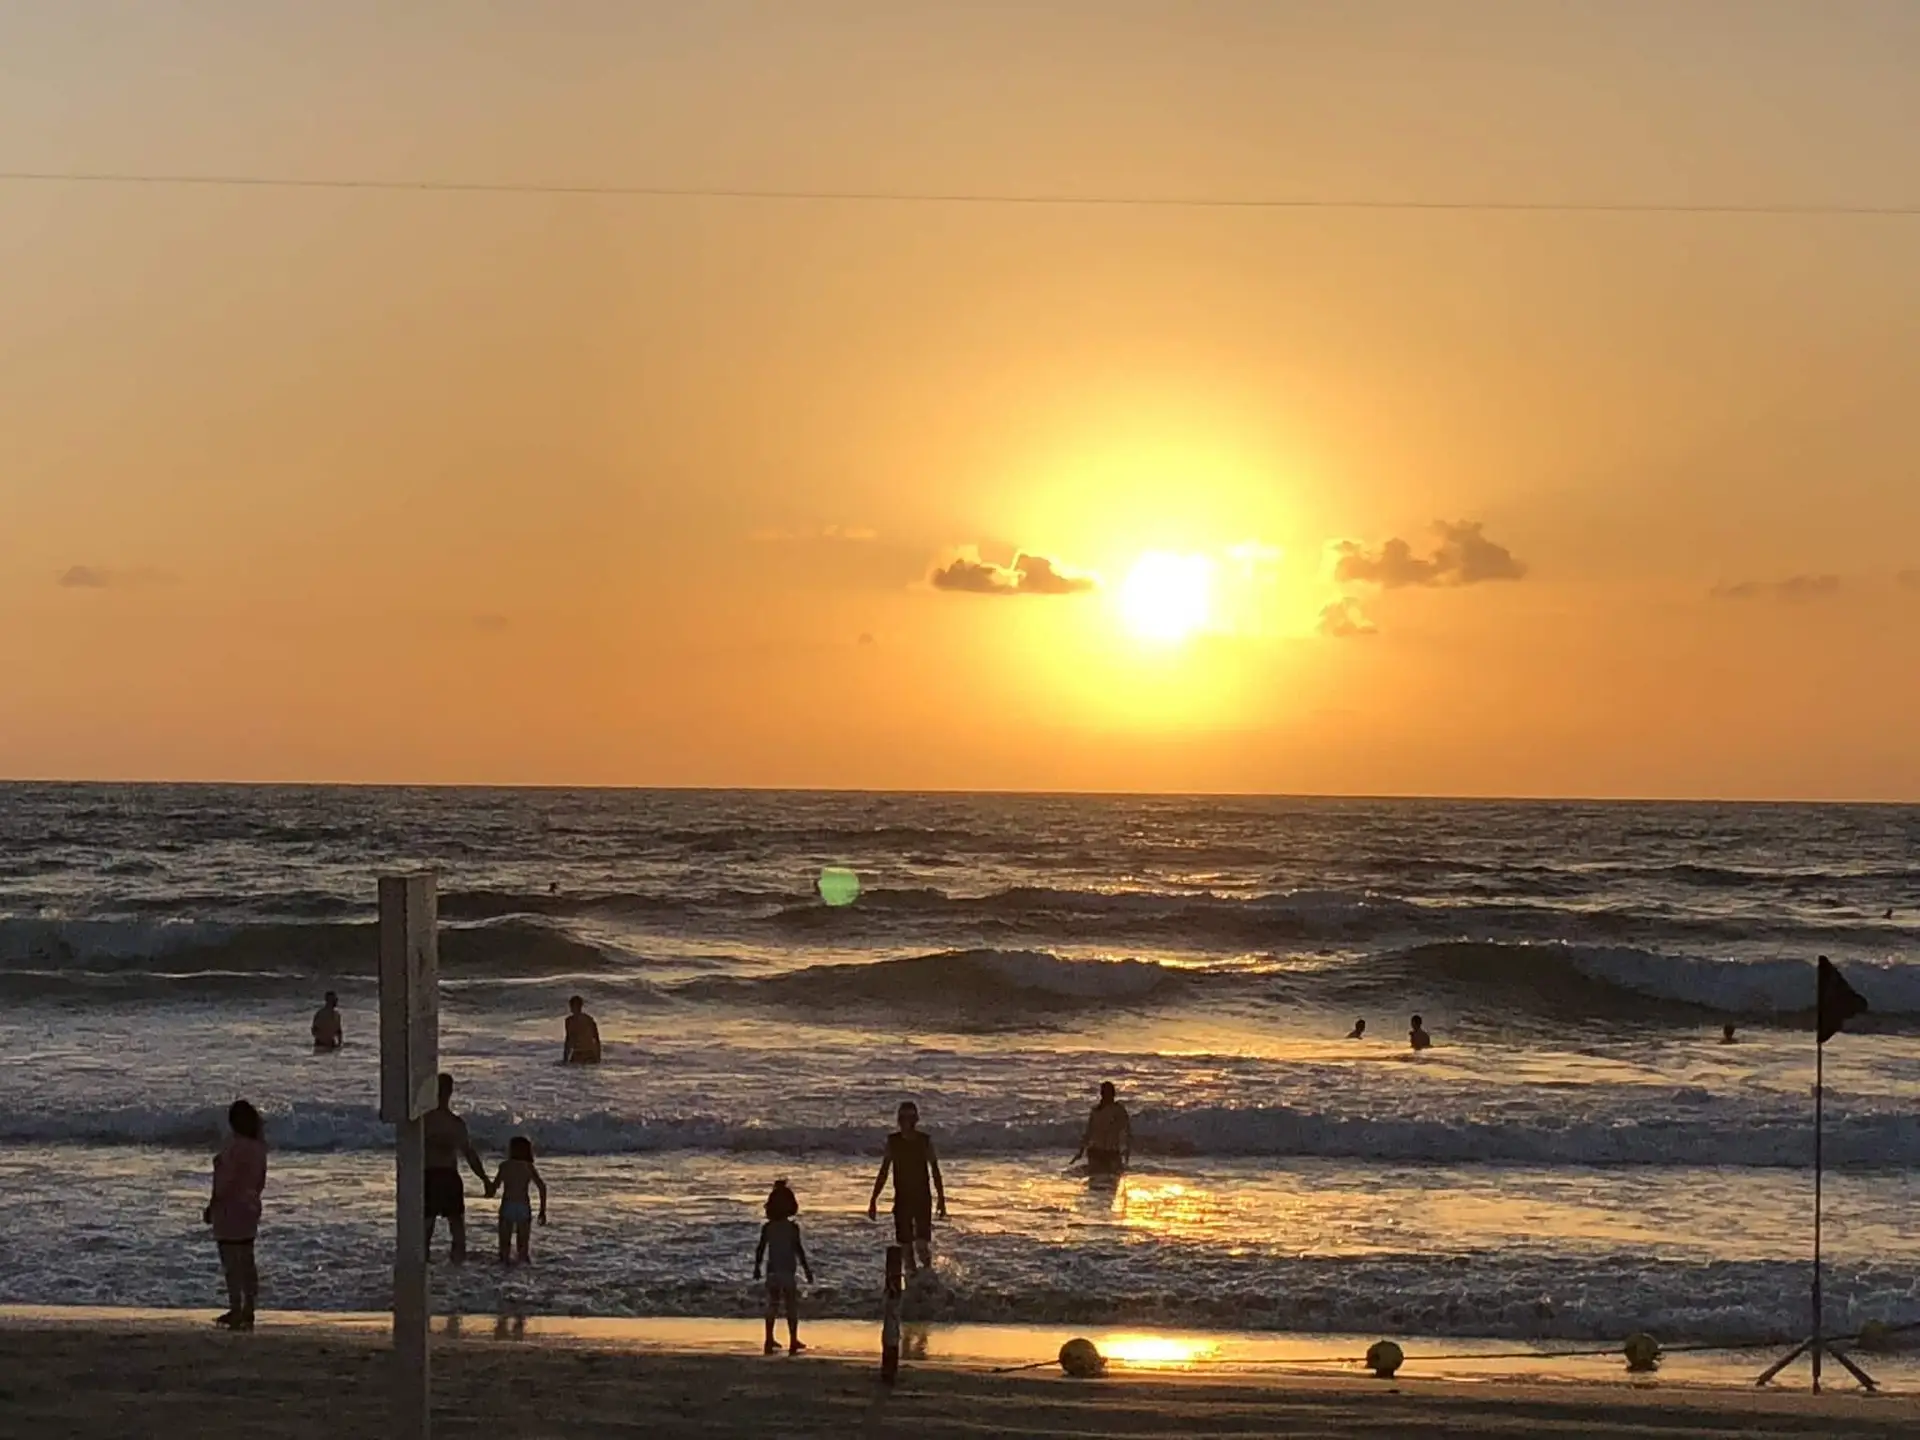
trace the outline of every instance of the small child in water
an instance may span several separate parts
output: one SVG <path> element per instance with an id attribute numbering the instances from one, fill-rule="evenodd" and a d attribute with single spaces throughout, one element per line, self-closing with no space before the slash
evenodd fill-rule
<path id="1" fill-rule="evenodd" d="M 798 1294 L 796 1268 L 804 1272 L 810 1285 L 814 1278 L 794 1216 L 799 1204 L 786 1179 L 777 1179 L 764 1206 L 767 1220 L 763 1227 L 754 1260 L 754 1279 L 760 1279 L 764 1259 L 767 1296 L 764 1354 L 779 1353 L 775 1337 L 776 1317 L 784 1302 L 789 1339 L 788 1354 L 797 1355 L 807 1349 L 798 1339 Z"/>
<path id="2" fill-rule="evenodd" d="M 1433 1043 L 1430 1033 L 1425 1029 L 1423 1019 L 1420 1015 L 1413 1015 L 1411 1019 L 1409 1036 L 1411 1049 L 1417 1052 L 1429 1049 Z"/>
<path id="3" fill-rule="evenodd" d="M 499 1166 L 493 1184 L 500 1194 L 499 1225 L 499 1251 L 501 1264 L 511 1264 L 510 1242 L 515 1242 L 519 1263 L 530 1262 L 530 1234 L 533 1218 L 529 1189 L 537 1188 L 540 1205 L 538 1219 L 542 1227 L 547 1224 L 547 1186 L 534 1164 L 534 1154 L 530 1139 L 518 1135 L 509 1142 L 509 1158 Z"/>

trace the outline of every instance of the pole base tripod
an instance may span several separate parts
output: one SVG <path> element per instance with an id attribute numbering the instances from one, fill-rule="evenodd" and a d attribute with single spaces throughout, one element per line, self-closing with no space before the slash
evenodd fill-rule
<path id="1" fill-rule="evenodd" d="M 1821 1392 L 1822 1356 L 1830 1356 L 1849 1372 L 1867 1393 L 1878 1391 L 1877 1382 L 1844 1351 L 1831 1341 L 1815 1336 L 1804 1340 L 1787 1354 L 1766 1369 L 1756 1380 L 1756 1387 L 1763 1387 L 1804 1354 L 1810 1356 L 1812 1371 L 1812 1391 L 1816 1394 Z"/>

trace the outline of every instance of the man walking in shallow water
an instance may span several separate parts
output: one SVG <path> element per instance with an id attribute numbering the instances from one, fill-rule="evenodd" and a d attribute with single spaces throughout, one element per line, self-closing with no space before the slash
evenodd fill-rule
<path id="1" fill-rule="evenodd" d="M 947 1214 L 943 1180 L 931 1136 L 918 1128 L 919 1112 L 912 1101 L 901 1104 L 897 1113 L 899 1129 L 887 1137 L 884 1156 L 870 1197 L 868 1219 L 876 1219 L 879 1198 L 891 1173 L 894 1184 L 893 1216 L 897 1243 L 906 1248 L 905 1267 L 909 1275 L 924 1267 L 931 1269 L 931 1233 L 935 1212 L 943 1220 Z"/>
<path id="2" fill-rule="evenodd" d="M 424 1188 L 427 1229 L 426 1243 L 430 1250 L 437 1218 L 445 1216 L 450 1231 L 449 1260 L 456 1265 L 465 1262 L 464 1188 L 458 1167 L 462 1157 L 480 1180 L 488 1197 L 495 1188 L 471 1139 L 466 1122 L 449 1108 L 455 1082 L 451 1074 L 441 1073 L 438 1078 L 439 1104 L 423 1117 L 424 1147 Z"/>

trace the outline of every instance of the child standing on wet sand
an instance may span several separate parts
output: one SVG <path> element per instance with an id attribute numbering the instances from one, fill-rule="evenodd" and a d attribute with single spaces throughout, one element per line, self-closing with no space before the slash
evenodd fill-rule
<path id="1" fill-rule="evenodd" d="M 754 1261 L 754 1278 L 760 1279 L 765 1260 L 767 1300 L 764 1353 L 771 1355 L 779 1351 L 775 1338 L 775 1321 L 784 1302 L 789 1338 L 788 1354 L 797 1355 L 807 1349 L 798 1339 L 798 1297 L 796 1267 L 804 1272 L 810 1285 L 814 1279 L 794 1217 L 799 1207 L 787 1180 L 777 1179 L 764 1207 L 768 1222 L 763 1226 Z"/>
<path id="2" fill-rule="evenodd" d="M 259 1284 L 254 1249 L 267 1170 L 267 1156 L 260 1114 L 243 1098 L 231 1105 L 227 1118 L 232 1135 L 215 1159 L 211 1197 L 202 1217 L 213 1228 L 231 1307 L 214 1322 L 234 1330 L 252 1330 Z"/>
<path id="3" fill-rule="evenodd" d="M 530 1233 L 534 1217 L 531 1206 L 530 1189 L 537 1189 L 540 1203 L 538 1222 L 544 1227 L 547 1223 L 548 1190 L 534 1163 L 534 1155 L 530 1140 L 523 1136 L 515 1136 L 509 1142 L 509 1156 L 496 1171 L 493 1184 L 500 1194 L 499 1225 L 499 1257 L 502 1264 L 511 1264 L 510 1241 L 516 1244 L 518 1261 L 523 1264 L 530 1262 Z"/>

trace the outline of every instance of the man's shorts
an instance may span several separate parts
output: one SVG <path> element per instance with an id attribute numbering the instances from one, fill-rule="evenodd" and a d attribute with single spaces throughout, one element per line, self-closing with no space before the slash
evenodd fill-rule
<path id="1" fill-rule="evenodd" d="M 437 1217 L 459 1218 L 464 1216 L 464 1186 L 459 1172 L 455 1169 L 429 1168 L 424 1173 L 425 1212 L 429 1219 Z"/>
<path id="2" fill-rule="evenodd" d="M 933 1202 L 931 1196 L 922 1198 L 896 1199 L 893 1208 L 896 1240 L 898 1244 L 929 1243 L 932 1237 Z"/>
<path id="3" fill-rule="evenodd" d="M 797 1276 L 792 1274 L 784 1275 L 768 1274 L 765 1281 L 767 1294 L 771 1299 L 781 1300 L 797 1293 Z"/>

